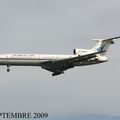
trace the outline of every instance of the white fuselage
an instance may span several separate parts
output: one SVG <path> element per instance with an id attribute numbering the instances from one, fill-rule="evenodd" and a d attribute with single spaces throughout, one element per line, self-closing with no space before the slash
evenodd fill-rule
<path id="1" fill-rule="evenodd" d="M 41 63 L 49 61 L 66 59 L 69 58 L 77 57 L 79 55 L 53 55 L 37 54 L 17 54 L 13 53 L 15 54 L 0 54 L 0 65 L 4 65 L 15 66 L 41 66 Z M 74 64 L 75 66 L 79 66 L 86 65 L 94 64 L 107 61 L 107 58 L 104 56 L 97 56 L 99 57 L 95 59 L 91 59 L 90 61 L 85 61 L 81 63 L 79 62 Z"/>
<path id="2" fill-rule="evenodd" d="M 40 66 L 41 63 L 52 60 L 58 60 L 68 58 L 70 58 L 74 56 L 78 56 L 76 55 L 52 55 L 38 54 L 1 54 L 0 57 L 0 65 L 18 65 L 33 66 Z"/>

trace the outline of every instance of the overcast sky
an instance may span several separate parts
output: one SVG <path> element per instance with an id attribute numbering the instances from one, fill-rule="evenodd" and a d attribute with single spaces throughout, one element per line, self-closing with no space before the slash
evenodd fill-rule
<path id="1" fill-rule="evenodd" d="M 120 35 L 120 0 L 0 0 L 0 53 L 12 53 L 16 52 L 29 53 L 68 54 L 72 54 L 74 48 L 90 48 L 96 44 L 91 39 L 100 38 L 107 38 L 116 36 Z M 7 74 L 5 65 L 0 67 L 0 111 L 25 111 L 42 112 L 47 111 L 52 117 L 56 114 L 93 114 L 116 115 L 120 116 L 120 53 L 119 55 L 120 47 L 120 40 L 116 40 L 116 44 L 111 46 L 107 55 L 111 61 L 98 65 L 84 67 L 80 67 L 69 70 L 65 72 L 67 74 L 55 77 L 52 77 L 50 73 L 38 67 L 11 67 L 11 72 Z"/>

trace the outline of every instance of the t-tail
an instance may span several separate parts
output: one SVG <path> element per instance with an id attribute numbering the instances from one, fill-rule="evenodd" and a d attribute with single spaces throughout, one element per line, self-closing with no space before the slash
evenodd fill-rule
<path id="1" fill-rule="evenodd" d="M 108 49 L 111 44 L 114 44 L 114 40 L 117 39 L 119 39 L 120 37 L 120 36 L 116 37 L 115 37 L 107 39 L 93 39 L 98 42 L 97 43 L 92 49 L 96 52 L 101 52 L 101 54 L 103 57 L 106 53 Z"/>

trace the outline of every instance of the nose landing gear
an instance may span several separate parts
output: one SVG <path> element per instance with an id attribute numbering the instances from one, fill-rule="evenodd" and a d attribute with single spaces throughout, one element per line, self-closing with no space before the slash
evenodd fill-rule
<path id="1" fill-rule="evenodd" d="M 10 67 L 11 66 L 7 65 L 7 72 L 10 72 Z"/>

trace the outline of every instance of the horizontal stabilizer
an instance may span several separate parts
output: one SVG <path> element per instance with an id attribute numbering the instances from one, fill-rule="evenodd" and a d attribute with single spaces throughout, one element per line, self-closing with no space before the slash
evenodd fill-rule
<path id="1" fill-rule="evenodd" d="M 92 39 L 98 42 L 101 41 L 109 41 L 113 40 L 118 39 L 120 38 L 120 36 L 116 37 L 114 37 L 106 39 Z"/>

